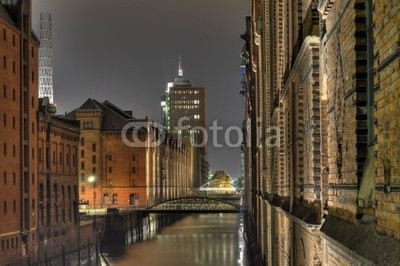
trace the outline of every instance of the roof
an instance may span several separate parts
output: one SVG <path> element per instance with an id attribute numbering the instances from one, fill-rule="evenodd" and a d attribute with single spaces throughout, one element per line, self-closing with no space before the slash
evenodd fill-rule
<path id="1" fill-rule="evenodd" d="M 94 110 L 101 111 L 101 109 L 94 99 L 90 98 L 84 102 L 79 108 L 76 109 L 78 110 Z"/>
<path id="2" fill-rule="evenodd" d="M 138 127 L 143 127 L 143 124 L 141 124 L 142 120 L 137 119 L 133 117 L 131 111 L 125 111 L 121 109 L 109 101 L 105 101 L 102 103 L 94 99 L 89 98 L 78 108 L 63 116 L 63 119 L 72 120 L 77 120 L 77 113 L 88 111 L 98 111 L 102 113 L 102 124 L 101 131 L 121 131 L 126 124 L 133 122 Z"/>
<path id="3" fill-rule="evenodd" d="M 1 1 L 2 1 L 0 5 L 0 18 L 4 20 L 10 24 L 14 26 L 16 26 L 16 24 L 15 22 L 10 15 L 10 13 L 7 9 L 7 8 L 3 3 L 4 0 L 0 0 Z"/>
<path id="4" fill-rule="evenodd" d="M 398 265 L 400 258 L 400 242 L 390 237 L 378 234 L 376 231 L 376 227 L 375 222 L 368 224 L 363 224 L 361 223 L 357 225 L 349 223 L 334 216 L 328 216 L 321 228 L 321 232 L 353 251 L 360 256 L 370 261 L 374 265 L 378 264 L 381 265 Z"/>

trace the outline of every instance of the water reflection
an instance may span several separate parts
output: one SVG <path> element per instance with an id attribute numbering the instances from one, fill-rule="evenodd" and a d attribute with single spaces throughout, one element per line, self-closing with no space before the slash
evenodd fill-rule
<path id="1" fill-rule="evenodd" d="M 248 265 L 242 233 L 241 216 L 237 214 L 199 214 L 189 216 L 164 229 L 152 238 L 142 242 L 127 246 L 117 255 L 113 253 L 107 256 L 109 261 L 112 265 L 143 265 L 150 266 L 155 265 L 159 266 L 178 265 L 213 265 L 217 266 Z"/>

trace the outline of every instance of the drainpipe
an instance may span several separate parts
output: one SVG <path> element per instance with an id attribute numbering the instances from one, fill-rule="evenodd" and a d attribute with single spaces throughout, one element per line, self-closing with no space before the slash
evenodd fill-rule
<path id="1" fill-rule="evenodd" d="M 370 152 L 372 152 L 372 148 L 374 144 L 374 68 L 373 70 L 374 64 L 374 59 L 373 36 L 373 29 L 372 0 L 365 0 L 366 10 L 367 47 L 367 67 L 368 71 L 367 86 L 367 116 L 368 138 L 367 137 L 368 144 L 368 148 Z"/>

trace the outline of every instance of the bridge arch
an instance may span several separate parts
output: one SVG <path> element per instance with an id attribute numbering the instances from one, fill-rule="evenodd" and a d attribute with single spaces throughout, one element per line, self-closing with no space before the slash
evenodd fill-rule
<path id="1" fill-rule="evenodd" d="M 214 198 L 201 196 L 190 196 L 188 197 L 184 197 L 172 199 L 154 205 L 147 208 L 147 209 L 158 210 L 217 210 L 240 210 L 241 206 L 222 200 Z"/>

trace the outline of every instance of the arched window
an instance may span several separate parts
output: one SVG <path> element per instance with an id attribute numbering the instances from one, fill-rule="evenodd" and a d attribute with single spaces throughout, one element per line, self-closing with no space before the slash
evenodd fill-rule
<path id="1" fill-rule="evenodd" d="M 65 189 L 63 185 L 61 187 L 61 196 L 62 204 L 61 208 L 62 212 L 62 220 L 64 224 L 66 220 L 65 218 L 67 217 L 65 216 L 66 214 L 65 208 L 66 210 L 65 201 Z"/>
<path id="2" fill-rule="evenodd" d="M 71 210 L 73 209 L 73 202 L 71 196 L 71 188 L 69 185 L 67 189 L 68 197 L 68 203 L 69 201 L 68 206 L 69 204 L 68 209 L 68 218 L 71 223 L 72 220 L 72 214 Z"/>
<path id="3" fill-rule="evenodd" d="M 109 204 L 109 195 L 108 194 L 104 194 L 103 197 L 103 203 L 105 204 Z"/>
<path id="4" fill-rule="evenodd" d="M 118 195 L 117 194 L 113 194 L 112 201 L 113 204 L 116 204 L 118 200 Z"/>
<path id="5" fill-rule="evenodd" d="M 54 208 L 55 222 L 57 223 L 59 222 L 58 209 L 58 187 L 55 183 L 54 188 Z"/>

